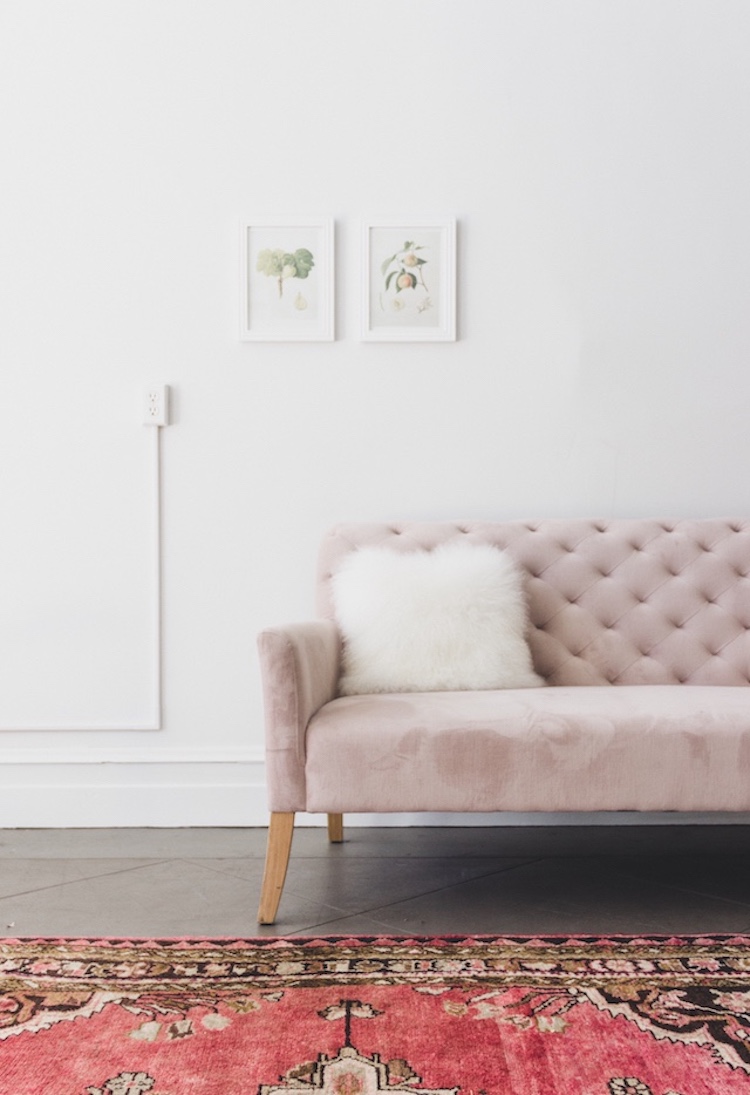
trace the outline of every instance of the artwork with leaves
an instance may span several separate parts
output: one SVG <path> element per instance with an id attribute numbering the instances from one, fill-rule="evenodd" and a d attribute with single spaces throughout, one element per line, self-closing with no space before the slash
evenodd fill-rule
<path id="1" fill-rule="evenodd" d="M 427 245 L 407 241 L 399 252 L 385 259 L 381 265 L 381 272 L 385 280 L 384 289 L 380 297 L 380 309 L 385 311 L 389 305 L 397 313 L 411 306 L 419 315 L 433 308 L 433 303 L 422 269 L 430 260 L 417 254 L 425 251 Z M 413 296 L 409 295 L 409 290 L 415 291 Z M 389 291 L 394 292 L 389 298 Z"/>
<path id="2" fill-rule="evenodd" d="M 241 325 L 243 338 L 250 340 L 325 340 L 333 338 L 333 222 L 321 220 L 306 222 L 243 223 L 242 230 Z"/>
<path id="3" fill-rule="evenodd" d="M 407 224 L 370 223 L 364 226 L 363 248 L 365 256 L 363 315 L 363 338 L 370 340 L 451 340 L 455 338 L 455 222 L 411 222 Z"/>

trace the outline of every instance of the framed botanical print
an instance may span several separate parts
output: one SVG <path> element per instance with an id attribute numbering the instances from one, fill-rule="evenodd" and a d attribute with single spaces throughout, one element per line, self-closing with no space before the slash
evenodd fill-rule
<path id="1" fill-rule="evenodd" d="M 248 219 L 241 225 L 241 303 L 240 312 L 241 338 L 245 340 L 280 341 L 333 340 L 334 333 L 333 221 L 328 218 L 304 220 Z"/>
<path id="2" fill-rule="evenodd" d="M 413 218 L 400 221 L 368 221 L 363 226 L 363 264 L 362 339 L 370 341 L 453 341 L 456 337 L 456 223 L 454 219 L 435 219 Z"/>

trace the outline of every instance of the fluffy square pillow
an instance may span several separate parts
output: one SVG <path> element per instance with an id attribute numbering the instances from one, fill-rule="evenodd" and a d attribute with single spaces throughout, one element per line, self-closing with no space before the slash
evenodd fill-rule
<path id="1" fill-rule="evenodd" d="M 516 688 L 535 687 L 545 683 L 534 671 L 525 637 L 526 615 L 521 578 L 510 558 L 496 547 L 454 541 L 428 551 L 397 553 L 385 548 L 365 547 L 348 555 L 333 579 L 334 611 L 344 639 L 343 670 L 339 690 L 342 695 L 389 692 Z"/>

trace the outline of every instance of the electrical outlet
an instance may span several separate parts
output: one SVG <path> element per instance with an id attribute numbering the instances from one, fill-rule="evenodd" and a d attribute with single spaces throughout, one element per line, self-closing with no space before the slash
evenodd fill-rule
<path id="1" fill-rule="evenodd" d="M 167 426 L 169 421 L 169 386 L 164 384 L 156 384 L 148 387 L 145 392 L 144 409 L 144 424 L 156 426 Z"/>

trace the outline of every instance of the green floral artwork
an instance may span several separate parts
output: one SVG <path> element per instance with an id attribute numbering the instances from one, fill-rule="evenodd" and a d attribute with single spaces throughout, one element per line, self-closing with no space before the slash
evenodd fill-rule
<path id="1" fill-rule="evenodd" d="M 258 272 L 277 279 L 279 298 L 283 297 L 284 281 L 290 278 L 306 279 L 315 265 L 312 253 L 307 248 L 300 248 L 293 253 L 287 252 L 282 249 L 264 249 L 258 255 L 256 267 Z"/>
<path id="2" fill-rule="evenodd" d="M 425 250 L 425 245 L 406 240 L 402 249 L 384 260 L 381 264 L 381 274 L 384 279 L 384 289 L 380 296 L 381 308 L 385 310 L 387 300 L 393 311 L 400 312 L 406 309 L 415 310 L 419 314 L 432 308 L 432 300 L 424 276 L 424 268 L 429 261 L 417 253 Z M 411 296 L 414 290 L 418 291 L 416 296 Z M 410 298 L 408 305 L 406 297 Z"/>
<path id="3" fill-rule="evenodd" d="M 428 262 L 416 253 L 425 248 L 411 241 L 406 241 L 402 250 L 384 260 L 381 266 L 381 272 L 385 280 L 385 289 L 387 293 L 395 279 L 395 288 L 397 293 L 409 288 L 416 288 L 419 282 L 427 292 L 427 286 L 424 280 L 423 268 Z"/>

